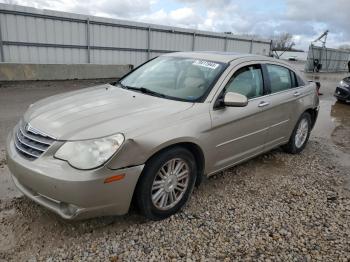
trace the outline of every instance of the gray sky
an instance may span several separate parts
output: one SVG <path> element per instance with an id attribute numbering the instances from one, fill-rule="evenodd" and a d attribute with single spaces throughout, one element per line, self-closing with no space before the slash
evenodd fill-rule
<path id="1" fill-rule="evenodd" d="M 0 2 L 10 3 L 40 8 L 122 19 L 205 30 L 221 32 L 228 31 L 238 34 L 251 34 L 269 38 L 275 34 L 286 32 L 293 34 L 296 48 L 307 49 L 310 42 L 327 29 L 330 30 L 327 47 L 337 47 L 343 44 L 350 44 L 350 0 L 253 0 L 240 1 L 236 0 L 136 0 L 129 1 L 123 0 L 93 0 L 0 0 Z"/>

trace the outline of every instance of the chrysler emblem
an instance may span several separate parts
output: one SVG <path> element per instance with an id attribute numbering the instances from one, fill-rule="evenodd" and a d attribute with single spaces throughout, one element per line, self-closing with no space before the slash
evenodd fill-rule
<path id="1" fill-rule="evenodd" d="M 28 123 L 26 126 L 26 128 L 25 128 L 27 132 L 30 132 L 38 135 L 39 133 L 40 135 L 40 132 L 34 128 Z"/>
<path id="2" fill-rule="evenodd" d="M 48 135 L 38 130 L 33 127 L 28 123 L 25 127 L 25 130 L 28 132 L 32 133 L 36 135 L 40 135 L 46 137 L 48 137 Z"/>

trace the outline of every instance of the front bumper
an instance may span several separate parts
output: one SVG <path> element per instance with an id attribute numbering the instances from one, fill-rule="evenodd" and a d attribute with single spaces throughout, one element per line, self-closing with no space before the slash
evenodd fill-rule
<path id="1" fill-rule="evenodd" d="M 341 87 L 337 87 L 335 91 L 334 96 L 338 99 L 346 102 L 350 102 L 350 89 L 345 88 Z"/>
<path id="2" fill-rule="evenodd" d="M 144 165 L 115 170 L 104 167 L 92 170 L 79 170 L 72 167 L 66 162 L 54 158 L 48 154 L 44 154 L 36 160 L 32 161 L 26 159 L 18 153 L 14 145 L 13 136 L 9 136 L 7 140 L 7 162 L 12 175 L 13 181 L 22 193 L 39 204 L 53 211 L 65 219 L 83 219 L 93 217 L 111 215 L 122 215 L 128 212 L 136 184 L 143 169 Z M 106 178 L 119 174 L 125 174 L 124 179 L 110 183 L 104 183 Z"/>

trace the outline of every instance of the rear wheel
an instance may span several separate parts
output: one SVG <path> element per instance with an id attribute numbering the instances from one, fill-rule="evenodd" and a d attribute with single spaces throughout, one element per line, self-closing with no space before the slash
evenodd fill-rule
<path id="1" fill-rule="evenodd" d="M 136 199 L 140 212 L 149 219 L 158 220 L 166 218 L 172 215 L 181 209 L 186 203 L 193 189 L 196 178 L 197 168 L 195 160 L 191 152 L 181 147 L 174 148 L 171 148 L 158 154 L 150 159 L 147 163 L 136 188 Z"/>
<path id="2" fill-rule="evenodd" d="M 310 135 L 311 129 L 311 117 L 309 113 L 306 112 L 302 114 L 297 123 L 289 140 L 288 144 L 284 145 L 283 148 L 286 152 L 294 154 L 299 153 L 304 149 L 306 145 Z"/>

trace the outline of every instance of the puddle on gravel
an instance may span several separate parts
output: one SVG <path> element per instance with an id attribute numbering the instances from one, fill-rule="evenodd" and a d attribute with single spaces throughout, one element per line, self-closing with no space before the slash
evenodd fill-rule
<path id="1" fill-rule="evenodd" d="M 347 155 L 347 163 L 343 163 L 348 165 L 350 161 L 350 104 L 346 104 L 330 100 L 325 100 L 320 102 L 320 110 L 318 118 L 316 124 L 312 133 L 311 137 L 318 137 L 326 139 L 331 141 L 336 147 L 338 149 Z"/>
<path id="2" fill-rule="evenodd" d="M 311 135 L 311 140 L 313 136 L 314 137 L 324 139 L 329 141 L 334 145 L 331 149 L 333 155 L 334 160 L 342 166 L 347 168 L 350 167 L 350 104 L 346 104 L 338 102 L 335 100 L 329 99 L 331 100 L 326 100 L 320 101 L 320 110 L 317 122 Z M 350 180 L 348 184 L 350 185 Z"/>
<path id="3" fill-rule="evenodd" d="M 321 137 L 325 138 L 330 139 L 333 131 L 336 126 L 337 126 L 337 122 L 336 118 L 331 116 L 331 112 L 332 108 L 333 107 L 335 102 L 333 101 L 320 101 L 320 109 L 317 121 L 315 126 L 311 134 L 311 136 L 317 137 Z"/>
<path id="4" fill-rule="evenodd" d="M 337 124 L 337 125 L 332 133 L 332 138 L 334 143 L 339 146 L 344 148 L 345 150 L 349 152 L 350 150 L 350 104 L 346 104 L 337 102 L 332 107 L 331 111 L 331 115 L 335 120 Z"/>

